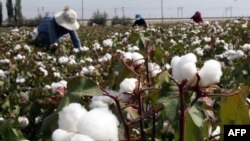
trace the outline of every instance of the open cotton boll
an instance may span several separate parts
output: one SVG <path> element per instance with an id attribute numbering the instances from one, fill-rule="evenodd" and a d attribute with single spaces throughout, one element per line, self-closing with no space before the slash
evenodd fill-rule
<path id="1" fill-rule="evenodd" d="M 101 101 L 105 103 L 110 104 L 114 103 L 114 100 L 111 98 L 107 96 L 93 96 L 92 101 L 92 102 L 97 101 Z"/>
<path id="2" fill-rule="evenodd" d="M 213 136 L 221 134 L 220 133 L 220 126 L 217 126 L 215 130 L 212 132 L 212 128 L 210 125 L 209 130 L 209 136 Z M 215 139 L 215 140 L 219 140 L 220 138 L 220 136 L 216 136 Z"/>
<path id="3" fill-rule="evenodd" d="M 191 63 L 186 63 L 182 68 L 182 72 L 181 72 L 183 77 L 182 80 L 186 79 L 190 82 L 194 80 L 196 76 L 197 70 L 195 63 L 189 62 Z"/>
<path id="4" fill-rule="evenodd" d="M 78 132 L 80 133 L 88 136 L 95 140 L 106 141 L 118 141 L 118 121 L 116 117 L 108 110 L 105 110 L 98 108 L 94 109 L 93 109 L 85 114 L 85 115 L 81 117 L 77 125 Z"/>
<path id="5" fill-rule="evenodd" d="M 95 141 L 93 139 L 88 136 L 80 134 L 75 134 L 71 139 L 71 141 Z"/>
<path id="6" fill-rule="evenodd" d="M 123 61 L 127 62 L 126 61 L 132 60 L 132 53 L 131 52 L 127 52 L 123 54 L 123 58 L 124 56 Z"/>
<path id="7" fill-rule="evenodd" d="M 52 134 L 52 140 L 55 141 L 71 141 L 71 137 L 75 136 L 74 135 L 74 133 L 65 131 L 61 129 L 56 129 Z"/>
<path id="8" fill-rule="evenodd" d="M 174 68 L 178 62 L 179 62 L 181 57 L 177 56 L 174 56 L 171 61 L 170 64 L 171 68 Z"/>
<path id="9" fill-rule="evenodd" d="M 58 120 L 59 128 L 61 129 L 72 132 L 76 132 L 77 131 L 76 129 L 76 125 L 78 121 L 81 117 L 82 116 L 87 113 L 86 109 L 79 104 L 77 103 L 72 103 L 68 105 L 69 106 L 64 107 L 59 116 L 59 122 Z"/>
<path id="10" fill-rule="evenodd" d="M 108 104 L 102 101 L 92 101 L 89 106 L 91 109 L 98 108 L 108 108 L 109 107 Z"/>
<path id="11" fill-rule="evenodd" d="M 171 66 L 173 67 L 172 74 L 174 79 L 178 81 L 182 81 L 182 80 L 186 79 L 185 74 L 185 70 L 183 70 L 183 66 L 188 63 L 193 63 L 194 65 L 197 61 L 197 60 L 196 56 L 192 53 L 187 53 L 189 54 L 184 55 L 179 58 L 177 57 L 173 58 L 171 62 Z"/>
<path id="12" fill-rule="evenodd" d="M 206 61 L 201 69 L 198 73 L 200 77 L 200 80 L 199 85 L 203 87 L 205 87 L 218 82 L 220 81 L 220 77 L 222 76 L 221 64 L 218 61 L 214 60 L 208 60 L 210 61 Z"/>
<path id="13" fill-rule="evenodd" d="M 125 78 L 120 84 L 120 88 L 119 93 L 133 93 L 133 92 L 136 87 L 138 80 L 134 78 Z"/>
<path id="14" fill-rule="evenodd" d="M 197 62 L 197 58 L 195 54 L 191 53 L 189 53 L 181 57 L 181 61 L 184 63 L 190 62 L 195 63 Z"/>
<path id="15" fill-rule="evenodd" d="M 141 54 L 137 52 L 133 52 L 132 55 L 133 64 L 137 66 L 138 65 L 140 65 L 144 63 L 145 61 L 143 55 L 141 55 Z"/>

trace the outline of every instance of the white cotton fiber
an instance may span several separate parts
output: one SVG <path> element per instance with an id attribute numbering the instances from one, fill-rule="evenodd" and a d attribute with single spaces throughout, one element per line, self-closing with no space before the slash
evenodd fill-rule
<path id="1" fill-rule="evenodd" d="M 174 79 L 181 82 L 182 81 L 188 78 L 192 76 L 185 76 L 187 75 L 186 73 L 186 69 L 188 69 L 189 73 L 188 75 L 191 75 L 191 71 L 194 71 L 194 65 L 196 68 L 195 64 L 197 61 L 197 60 L 196 56 L 192 53 L 187 53 L 189 54 L 184 55 L 179 58 L 178 57 L 178 56 L 173 58 L 171 62 L 172 69 L 173 67 L 172 74 Z M 192 65 L 188 65 L 187 67 L 183 67 L 188 63 L 192 63 Z"/>
<path id="2" fill-rule="evenodd" d="M 199 74 L 200 78 L 200 82 L 199 85 L 203 87 L 210 86 L 208 85 L 214 84 L 220 81 L 220 77 L 222 76 L 221 64 L 218 61 L 214 60 L 208 60 L 210 61 L 206 61 L 201 69 L 198 74 Z"/>
<path id="3" fill-rule="evenodd" d="M 171 61 L 171 66 L 172 68 L 179 62 L 180 58 L 179 56 L 174 56 Z"/>
<path id="4" fill-rule="evenodd" d="M 74 136 L 74 133 L 65 131 L 61 129 L 57 129 L 53 132 L 52 136 L 52 140 L 55 141 L 71 141 L 71 137 Z"/>
<path id="5" fill-rule="evenodd" d="M 91 109 L 98 108 L 107 108 L 110 106 L 108 104 L 102 101 L 92 101 L 89 106 Z"/>
<path id="6" fill-rule="evenodd" d="M 137 52 L 133 52 L 132 55 L 133 64 L 137 66 L 138 65 L 140 65 L 144 63 L 145 61 L 144 56 L 143 58 L 143 54 L 142 56 L 141 54 Z"/>
<path id="7" fill-rule="evenodd" d="M 59 128 L 70 132 L 74 132 L 78 131 L 76 129 L 76 125 L 81 116 L 82 116 L 87 112 L 86 109 L 79 104 L 77 103 L 72 103 L 68 105 L 69 106 L 64 107 L 59 116 L 59 122 L 58 120 Z"/>
<path id="8" fill-rule="evenodd" d="M 189 62 L 190 63 L 186 63 L 182 68 L 181 76 L 183 76 L 183 78 L 181 78 L 182 80 L 187 79 L 189 82 L 194 80 L 196 76 L 197 70 L 195 63 Z"/>
<path id="9" fill-rule="evenodd" d="M 86 135 L 94 139 L 94 140 L 111 141 L 118 141 L 118 121 L 116 117 L 108 110 L 104 110 L 103 108 L 95 108 L 97 109 L 93 109 L 85 114 L 86 115 L 82 116 L 77 125 L 78 132 L 82 134 Z"/>
<path id="10" fill-rule="evenodd" d="M 71 141 L 95 141 L 93 139 L 88 136 L 80 134 L 75 134 L 71 139 Z"/>
<path id="11" fill-rule="evenodd" d="M 120 88 L 119 93 L 125 93 L 123 92 L 129 93 L 133 93 L 133 92 L 136 87 L 138 80 L 134 78 L 125 78 L 120 84 Z"/>

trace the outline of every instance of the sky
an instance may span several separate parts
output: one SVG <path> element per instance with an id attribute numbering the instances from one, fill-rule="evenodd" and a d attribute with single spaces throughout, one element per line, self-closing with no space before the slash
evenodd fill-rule
<path id="1" fill-rule="evenodd" d="M 139 13 L 145 18 L 160 18 L 162 17 L 166 18 L 191 17 L 197 10 L 201 12 L 203 17 L 213 17 L 246 16 L 250 16 L 250 0 L 22 0 L 22 10 L 24 17 L 29 18 L 33 18 L 40 14 L 44 15 L 44 13 L 48 12 L 52 14 L 62 10 L 65 5 L 69 5 L 71 7 L 76 10 L 79 19 L 88 19 L 92 17 L 93 12 L 98 9 L 102 12 L 106 12 L 111 19 L 114 15 L 120 16 L 124 15 L 128 17 L 133 18 L 135 14 Z M 7 18 L 6 13 L 6 5 L 5 7 L 6 0 L 0 0 L 3 4 L 3 9 L 4 19 Z M 162 15 L 161 7 L 163 7 L 163 13 Z M 83 1 L 83 6 L 81 5 Z M 14 4 L 15 0 L 13 0 Z M 163 4 L 160 3 L 163 2 Z"/>

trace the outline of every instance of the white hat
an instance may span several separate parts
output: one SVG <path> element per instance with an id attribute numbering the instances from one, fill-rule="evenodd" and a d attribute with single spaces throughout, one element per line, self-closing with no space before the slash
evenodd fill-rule
<path id="1" fill-rule="evenodd" d="M 77 20 L 77 15 L 75 11 L 67 6 L 65 7 L 63 12 L 59 12 L 55 14 L 55 20 L 57 24 L 69 30 L 74 30 L 78 29 L 80 25 L 79 24 Z"/>

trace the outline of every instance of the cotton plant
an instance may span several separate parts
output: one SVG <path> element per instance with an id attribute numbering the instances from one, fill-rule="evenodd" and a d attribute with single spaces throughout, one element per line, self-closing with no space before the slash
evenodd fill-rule
<path id="1" fill-rule="evenodd" d="M 196 66 L 197 58 L 193 53 L 189 53 L 180 57 L 178 56 L 173 57 L 171 61 L 172 73 L 173 77 L 176 81 L 181 82 L 185 80 L 187 80 L 189 85 L 194 85 L 194 84 L 196 81 L 197 74 L 198 74 L 200 78 L 199 82 L 199 86 L 204 87 L 206 87 L 219 82 L 220 78 L 222 75 L 221 65 L 218 61 L 214 60 L 209 60 L 204 63 L 203 67 L 199 70 L 198 69 Z"/>
<path id="2" fill-rule="evenodd" d="M 106 54 L 98 59 L 98 62 L 103 63 L 110 61 L 112 59 L 112 55 L 108 53 L 106 53 Z"/>
<path id="3" fill-rule="evenodd" d="M 21 61 L 26 59 L 26 56 L 25 55 L 17 54 L 19 55 L 14 56 L 14 60 L 16 60 Z"/>
<path id="4" fill-rule="evenodd" d="M 245 44 L 241 46 L 241 47 L 243 51 L 248 52 L 250 51 L 250 44 L 248 43 Z"/>
<path id="5" fill-rule="evenodd" d="M 81 76 L 86 75 L 93 75 L 96 68 L 92 65 L 88 65 L 90 66 L 83 67 L 80 72 L 80 74 Z"/>
<path id="6" fill-rule="evenodd" d="M 127 48 L 128 52 L 135 52 L 140 50 L 138 46 L 134 46 L 128 45 Z"/>
<path id="7" fill-rule="evenodd" d="M 67 81 L 63 80 L 62 80 L 58 82 L 53 82 L 50 87 L 51 87 L 52 93 L 58 93 L 62 95 L 64 95 L 64 89 L 68 88 L 67 87 Z"/>
<path id="8" fill-rule="evenodd" d="M 29 125 L 29 121 L 27 117 L 25 116 L 19 116 L 18 119 L 19 124 L 23 127 L 21 128 L 24 128 L 28 126 Z"/>
<path id="9" fill-rule="evenodd" d="M 7 59 L 2 59 L 0 60 L 0 64 L 10 64 L 12 62 L 10 60 L 6 58 Z"/>
<path id="10" fill-rule="evenodd" d="M 113 46 L 113 42 L 112 39 L 105 39 L 105 41 L 104 39 L 102 43 L 104 47 L 112 47 Z"/>
<path id="11" fill-rule="evenodd" d="M 127 52 L 123 54 L 123 60 L 126 64 L 131 65 L 135 67 L 139 66 L 145 63 L 145 60 L 143 55 L 137 52 L 131 52 L 133 53 L 129 52 Z"/>
<path id="12" fill-rule="evenodd" d="M 148 69 L 151 77 L 155 77 L 156 76 L 160 73 L 162 72 L 162 70 L 160 66 L 158 64 L 154 63 L 148 63 Z"/>
<path id="13" fill-rule="evenodd" d="M 94 107 L 89 111 L 87 111 L 84 107 L 77 103 L 71 103 L 63 108 L 61 112 L 59 112 L 58 129 L 54 130 L 53 134 L 52 135 L 52 140 L 55 141 L 86 141 L 103 140 L 118 141 L 118 127 L 119 123 L 116 117 L 109 109 L 110 108 L 102 107 Z M 96 97 L 92 100 L 95 101 L 101 101 L 105 102 L 105 100 L 108 104 L 108 97 L 102 97 L 104 96 L 100 97 Z"/>
<path id="14" fill-rule="evenodd" d="M 103 50 L 103 49 L 99 43 L 94 43 L 93 46 L 92 50 L 93 49 L 95 51 L 99 50 Z"/>
<path id="15" fill-rule="evenodd" d="M 214 137 L 215 140 L 219 140 L 220 138 L 221 131 L 220 126 L 216 126 L 215 130 L 213 131 L 212 132 L 212 128 L 210 125 L 208 132 L 208 133 L 210 137 Z"/>
<path id="16" fill-rule="evenodd" d="M 1 69 L 0 70 L 0 78 L 4 79 L 8 77 L 7 76 L 8 72 Z"/>
<path id="17" fill-rule="evenodd" d="M 18 76 L 16 79 L 16 83 L 21 84 L 25 83 L 26 79 L 22 76 Z"/>

